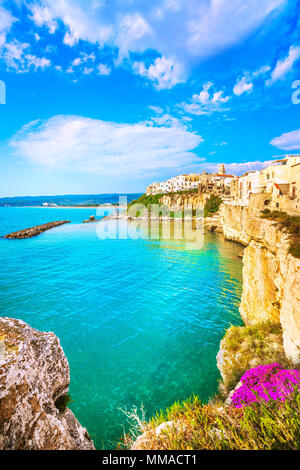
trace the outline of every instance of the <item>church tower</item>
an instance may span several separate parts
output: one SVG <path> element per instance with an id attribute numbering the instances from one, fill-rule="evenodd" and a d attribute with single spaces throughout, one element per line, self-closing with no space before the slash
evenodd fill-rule
<path id="1" fill-rule="evenodd" d="M 221 175 L 225 175 L 226 173 L 224 164 L 221 164 L 219 170 L 219 174 Z"/>

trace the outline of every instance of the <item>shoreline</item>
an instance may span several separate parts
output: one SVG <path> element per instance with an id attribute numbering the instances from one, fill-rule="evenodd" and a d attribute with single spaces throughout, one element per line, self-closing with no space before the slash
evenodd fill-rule
<path id="1" fill-rule="evenodd" d="M 35 209 L 33 208 L 52 209 L 95 209 L 102 208 L 100 209 L 107 208 L 115 208 L 113 209 L 121 208 L 125 208 L 125 206 L 120 206 L 112 204 L 101 204 L 103 205 L 83 206 L 0 206 L 0 210 L 2 208 L 17 208 L 24 209 L 28 208 Z"/>

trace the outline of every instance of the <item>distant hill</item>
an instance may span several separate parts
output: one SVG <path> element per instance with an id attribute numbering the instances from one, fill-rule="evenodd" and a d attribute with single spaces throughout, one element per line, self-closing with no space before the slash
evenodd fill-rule
<path id="1" fill-rule="evenodd" d="M 59 206 L 78 205 L 92 205 L 103 204 L 108 203 L 115 204 L 119 202 L 119 196 L 127 196 L 127 201 L 128 203 L 137 198 L 141 196 L 141 193 L 119 194 L 113 193 L 115 194 L 83 195 L 67 195 L 45 196 L 34 196 L 14 197 L 10 197 L 0 198 L 0 207 L 9 206 L 18 206 L 22 207 L 27 206 L 40 206 L 46 203 L 51 204 L 55 204 Z"/>

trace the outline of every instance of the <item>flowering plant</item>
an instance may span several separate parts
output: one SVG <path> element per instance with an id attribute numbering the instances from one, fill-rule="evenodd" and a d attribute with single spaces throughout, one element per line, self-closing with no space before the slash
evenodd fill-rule
<path id="1" fill-rule="evenodd" d="M 262 366 L 258 366 L 247 371 L 241 378 L 242 385 L 235 390 L 231 398 L 232 405 L 236 408 L 241 408 L 246 405 L 259 401 L 266 401 L 275 400 L 285 401 L 286 397 L 295 391 L 296 388 L 300 389 L 300 370 L 286 370 L 280 365 L 276 363 L 271 364 Z"/>

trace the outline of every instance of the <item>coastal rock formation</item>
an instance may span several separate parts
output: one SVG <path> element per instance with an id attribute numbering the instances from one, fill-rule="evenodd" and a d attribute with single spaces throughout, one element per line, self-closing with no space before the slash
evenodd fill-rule
<path id="1" fill-rule="evenodd" d="M 22 239 L 31 238 L 36 236 L 42 233 L 55 227 L 57 227 L 71 222 L 69 221 L 56 221 L 52 222 L 40 225 L 25 229 L 15 232 L 8 234 L 2 238 L 17 239 Z"/>
<path id="2" fill-rule="evenodd" d="M 256 199 L 250 199 L 249 207 L 244 207 L 232 204 L 222 204 L 221 209 L 221 215 L 224 237 L 241 243 L 247 246 L 244 251 L 243 266 L 243 289 L 240 307 L 240 312 L 245 323 L 249 325 L 268 320 L 280 320 L 283 330 L 284 349 L 286 354 L 295 364 L 300 362 L 300 259 L 295 258 L 289 253 L 290 237 L 286 231 L 279 228 L 277 223 L 270 220 L 262 219 L 255 206 Z"/>
<path id="3" fill-rule="evenodd" d="M 282 328 L 279 321 L 276 322 L 268 321 L 266 322 L 256 323 L 250 326 L 231 326 L 227 331 L 220 344 L 220 348 L 217 357 L 217 365 L 222 377 L 222 382 L 220 385 L 220 389 L 224 394 L 228 394 L 233 387 L 235 387 L 243 373 L 248 370 L 262 364 L 280 363 L 289 368 L 291 365 L 285 355 L 283 343 L 283 335 Z"/>
<path id="4" fill-rule="evenodd" d="M 214 216 L 204 218 L 204 229 L 208 231 L 215 232 L 223 233 L 222 224 L 220 216 L 217 212 L 216 214 L 212 215 Z"/>
<path id="5" fill-rule="evenodd" d="M 55 404 L 59 398 L 64 397 L 68 392 L 70 377 L 68 362 L 60 345 L 59 339 L 52 333 L 39 332 L 20 320 L 5 318 L 0 318 L 0 449 L 56 450 L 89 449 L 95 448 L 87 432 L 76 419 L 71 410 L 67 408 L 58 410 Z"/>
<path id="6" fill-rule="evenodd" d="M 173 193 L 171 194 L 166 194 L 160 199 L 160 203 L 165 205 L 174 211 L 178 210 L 182 210 L 185 206 L 190 206 L 194 209 L 198 208 L 199 209 L 203 209 L 205 201 L 206 194 L 202 193 L 194 192 L 196 193 L 184 194 Z"/>
<path id="7" fill-rule="evenodd" d="M 95 218 L 95 216 L 93 215 L 89 217 L 89 219 L 83 221 L 82 223 L 87 223 L 98 222 L 99 220 Z"/>

